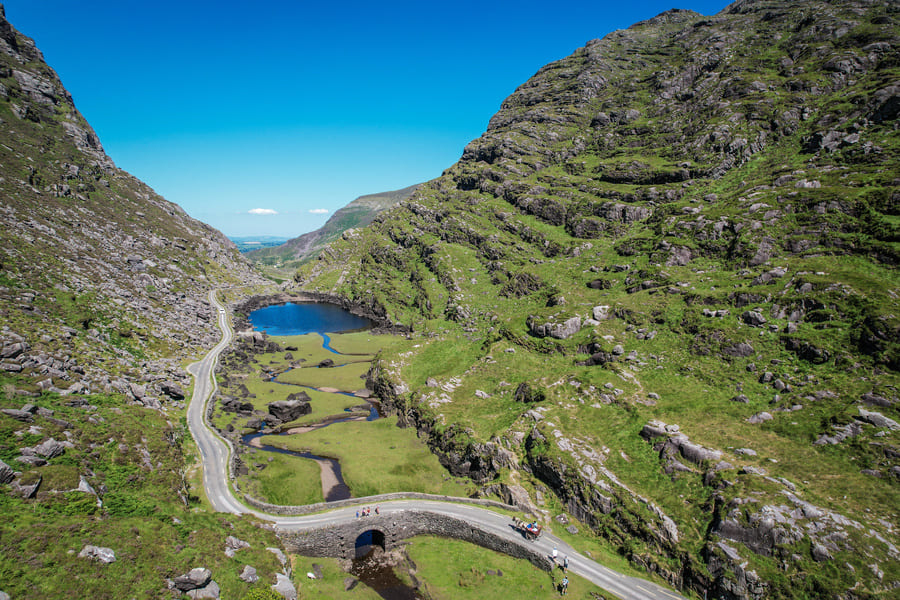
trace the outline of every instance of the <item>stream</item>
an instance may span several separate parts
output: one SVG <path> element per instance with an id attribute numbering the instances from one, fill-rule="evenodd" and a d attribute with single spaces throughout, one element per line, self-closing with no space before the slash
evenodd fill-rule
<path id="1" fill-rule="evenodd" d="M 255 331 L 264 331 L 270 335 L 303 335 L 315 332 L 323 337 L 322 348 L 337 355 L 344 356 L 331 347 L 329 333 L 341 333 L 371 328 L 370 320 L 352 314 L 336 306 L 324 304 L 288 303 L 270 306 L 254 311 L 248 317 Z M 416 600 L 420 598 L 415 589 L 402 582 L 391 567 L 381 559 L 380 547 L 373 543 L 372 532 L 365 532 L 356 543 L 356 558 L 352 561 L 351 573 L 385 600 Z M 334 458 L 319 456 L 312 453 L 287 450 L 261 443 L 260 438 L 277 432 L 260 431 L 242 436 L 242 443 L 264 451 L 285 454 L 317 462 L 320 467 L 324 498 L 326 502 L 352 498 L 351 490 L 344 482 L 339 461 Z M 318 423 L 290 429 L 276 435 L 301 435 L 307 431 L 331 426 L 344 422 L 361 420 L 360 416 L 349 416 L 345 418 L 334 418 Z M 369 412 L 364 420 L 371 421 L 381 418 L 377 403 L 363 398 L 369 405 Z M 270 381 L 284 385 L 296 385 L 280 382 L 276 378 L 286 371 L 273 375 Z M 335 390 L 331 392 L 351 396 L 355 394 Z M 353 413 L 355 407 L 344 409 Z M 295 386 L 310 389 L 319 389 L 306 386 Z M 334 370 L 344 365 L 333 365 Z"/>

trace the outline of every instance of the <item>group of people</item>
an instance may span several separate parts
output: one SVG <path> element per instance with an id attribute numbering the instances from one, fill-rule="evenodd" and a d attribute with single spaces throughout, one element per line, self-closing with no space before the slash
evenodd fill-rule
<path id="1" fill-rule="evenodd" d="M 567 555 L 564 555 L 562 563 L 558 563 L 558 550 L 555 546 L 552 551 L 551 557 L 554 563 L 559 565 L 565 575 L 557 587 L 561 595 L 566 595 L 569 582 L 567 575 L 567 572 L 569 564 L 569 559 Z"/>
<path id="2" fill-rule="evenodd" d="M 365 517 L 371 515 L 371 507 L 366 507 L 361 510 L 356 510 L 356 518 Z M 378 515 L 379 513 L 379 508 L 377 505 L 374 510 L 375 514 Z"/>

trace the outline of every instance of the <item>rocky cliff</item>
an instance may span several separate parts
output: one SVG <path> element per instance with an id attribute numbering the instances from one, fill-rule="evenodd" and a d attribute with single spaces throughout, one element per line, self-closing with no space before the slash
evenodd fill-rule
<path id="1" fill-rule="evenodd" d="M 211 345 L 217 334 L 206 294 L 215 285 L 259 280 L 232 244 L 218 231 L 189 217 L 180 207 L 161 198 L 148 186 L 118 168 L 106 154 L 96 134 L 75 107 L 72 99 L 31 39 L 16 31 L 0 12 L 0 208 L 4 225 L 0 234 L 0 308 L 4 324 L 0 336 L 1 370 L 31 376 L 40 388 L 78 391 L 116 390 L 154 407 L 181 394 L 162 383 L 187 383 L 179 362 Z"/>
<path id="2" fill-rule="evenodd" d="M 482 136 L 468 145 L 459 162 L 367 228 L 346 233 L 295 276 L 300 288 L 380 307 L 391 320 L 412 329 L 416 350 L 384 357 L 372 376 L 372 385 L 406 424 L 417 427 L 449 468 L 495 489 L 497 484 L 522 484 L 549 515 L 561 509 L 584 522 L 630 560 L 685 589 L 717 597 L 881 597 L 900 586 L 897 523 L 900 500 L 898 257 L 900 34 L 896 2 L 742 0 L 711 17 L 676 9 L 591 42 L 572 55 L 542 68 L 507 99 Z"/>

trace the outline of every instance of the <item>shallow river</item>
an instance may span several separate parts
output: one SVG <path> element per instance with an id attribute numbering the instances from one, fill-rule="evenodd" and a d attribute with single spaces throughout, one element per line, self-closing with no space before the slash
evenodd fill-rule
<path id="1" fill-rule="evenodd" d="M 255 331 L 264 331 L 270 335 L 284 336 L 317 333 L 323 337 L 323 348 L 340 355 L 330 345 L 329 333 L 340 333 L 371 328 L 372 324 L 368 319 L 354 315 L 334 305 L 307 303 L 289 303 L 265 307 L 252 312 L 248 317 Z M 420 598 L 414 589 L 401 582 L 391 567 L 384 565 L 373 548 L 371 539 L 364 534 L 356 543 L 357 557 L 353 562 L 351 573 L 386 600 L 412 600 Z M 323 470 L 329 470 L 334 484 L 324 491 L 326 501 L 338 500 L 352 497 L 351 491 L 342 478 L 340 464 L 336 459 L 281 449 L 262 444 L 255 440 L 269 432 L 258 432 L 242 437 L 243 443 L 268 451 L 288 454 L 316 461 Z M 380 415 L 375 404 L 372 402 L 366 421 L 377 419 Z M 355 418 L 335 419 L 319 424 L 314 427 L 332 426 Z M 271 381 L 278 383 L 276 375 Z M 289 431 L 284 434 L 299 435 Z"/>

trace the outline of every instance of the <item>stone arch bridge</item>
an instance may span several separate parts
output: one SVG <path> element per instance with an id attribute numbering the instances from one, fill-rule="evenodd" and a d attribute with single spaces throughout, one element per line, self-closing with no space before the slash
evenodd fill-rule
<path id="1" fill-rule="evenodd" d="M 553 564 L 546 553 L 524 538 L 518 541 L 517 536 L 504 537 L 470 521 L 433 511 L 417 509 L 406 509 L 393 511 L 367 517 L 351 518 L 342 522 L 326 524 L 312 529 L 296 530 L 280 529 L 278 534 L 289 551 L 311 556 L 323 556 L 345 559 L 355 559 L 357 539 L 366 532 L 374 531 L 373 542 L 388 551 L 393 550 L 401 541 L 420 535 L 430 535 L 459 539 L 518 558 L 525 559 L 541 569 L 552 570 Z"/>

